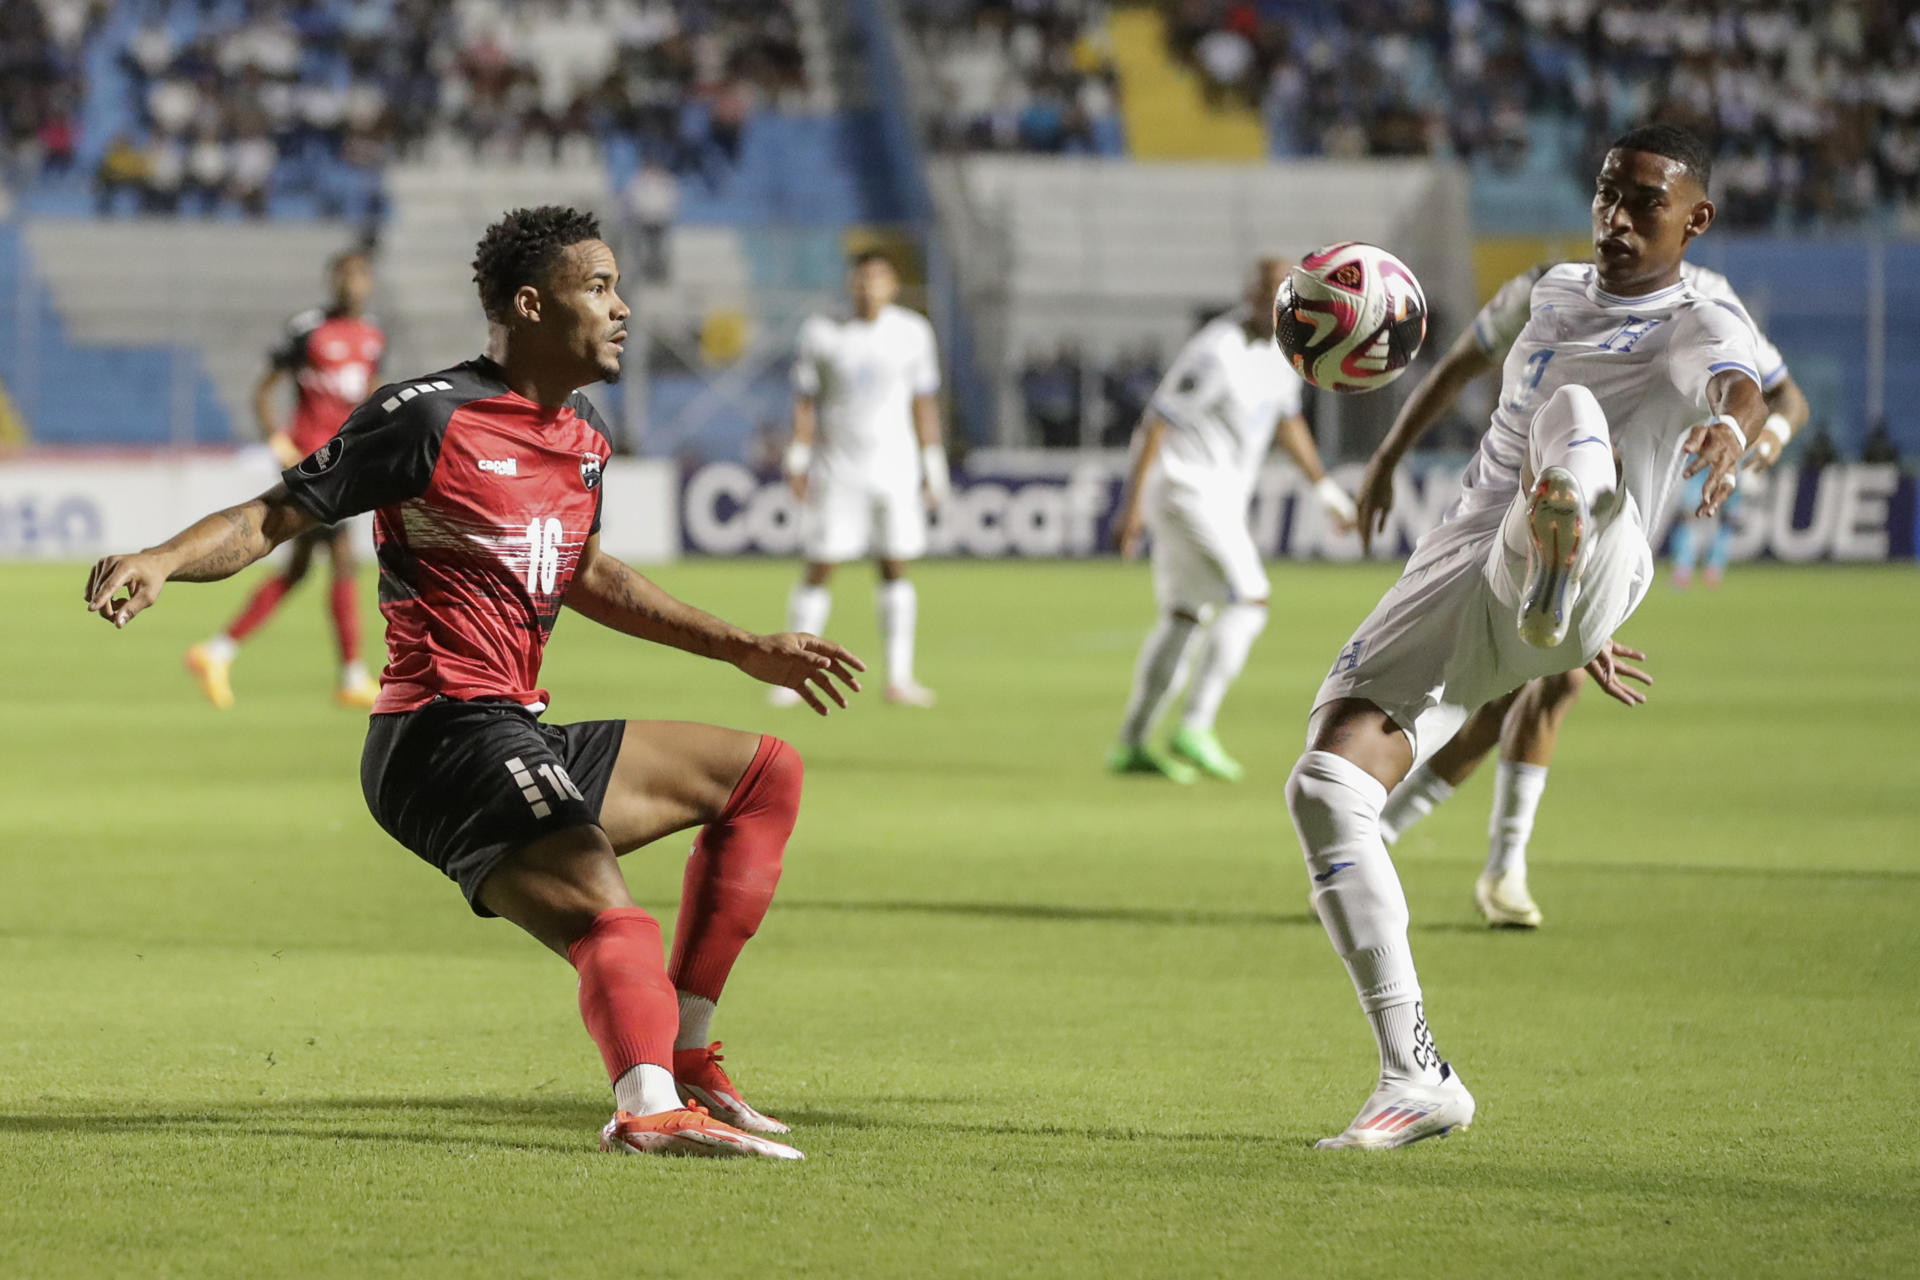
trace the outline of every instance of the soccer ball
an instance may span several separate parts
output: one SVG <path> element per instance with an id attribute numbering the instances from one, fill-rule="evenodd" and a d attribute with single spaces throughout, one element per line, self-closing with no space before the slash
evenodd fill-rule
<path id="1" fill-rule="evenodd" d="M 1313 386 L 1342 393 L 1381 388 L 1399 377 L 1418 352 L 1425 338 L 1427 310 L 1423 289 L 1406 265 L 1385 249 L 1359 242 L 1344 242 L 1318 249 L 1292 269 L 1276 295 L 1275 338 L 1297 373 Z"/>

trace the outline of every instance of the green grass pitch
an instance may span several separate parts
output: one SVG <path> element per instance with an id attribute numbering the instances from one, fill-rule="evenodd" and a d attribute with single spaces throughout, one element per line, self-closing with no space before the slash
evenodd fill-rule
<path id="1" fill-rule="evenodd" d="M 204 707 L 178 662 L 258 581 L 175 587 L 124 635 L 83 613 L 79 567 L 5 567 L 0 820 L 0 1276 L 771 1275 L 1914 1275 L 1920 1231 L 1920 738 L 1920 581 L 1912 569 L 1737 569 L 1716 595 L 1659 587 L 1623 637 L 1651 652 L 1652 704 L 1631 712 L 1591 694 L 1572 719 L 1534 838 L 1533 884 L 1548 921 L 1536 936 L 1479 928 L 1469 890 L 1483 853 L 1489 770 L 1401 845 L 1416 950 L 1439 1043 L 1480 1099 L 1473 1131 L 1390 1154 L 1313 1152 L 1310 1142 L 1345 1125 L 1374 1079 L 1373 1047 L 1345 976 L 1305 906 L 1305 876 L 1280 795 L 1316 681 L 1393 570 L 1276 565 L 1274 618 L 1220 724 L 1252 775 L 1238 788 L 1112 780 L 1100 768 L 1150 607 L 1145 570 L 1117 565 L 933 564 L 922 568 L 922 676 L 943 695 L 934 712 L 900 712 L 870 697 L 830 721 L 767 709 L 745 677 L 563 618 L 549 653 L 555 717 L 693 717 L 784 733 L 809 760 L 808 794 L 779 902 L 736 974 L 715 1026 L 750 1098 L 794 1123 L 805 1165 L 615 1160 L 593 1150 L 611 1100 L 564 965 L 504 924 L 471 918 L 452 886 L 381 835 L 356 786 L 361 723 L 329 705 L 323 592 L 309 584 L 241 657 L 234 712 Z M 693 563 L 657 573 L 672 590 L 752 627 L 778 624 L 792 566 Z M 684 842 L 629 857 L 635 896 L 670 919 Z M 831 632 L 877 660 L 869 574 L 842 576 Z"/>

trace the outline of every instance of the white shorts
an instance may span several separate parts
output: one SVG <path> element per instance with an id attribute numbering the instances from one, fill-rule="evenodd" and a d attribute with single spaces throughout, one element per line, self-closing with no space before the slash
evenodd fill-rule
<path id="1" fill-rule="evenodd" d="M 1248 524 L 1245 502 L 1210 500 L 1191 491 L 1157 484 L 1142 496 L 1146 506 L 1146 522 L 1152 536 L 1151 557 L 1157 603 L 1162 611 L 1180 610 L 1197 614 L 1206 608 L 1268 598 L 1271 588 Z"/>
<path id="2" fill-rule="evenodd" d="M 1652 556 L 1637 506 L 1623 493 L 1626 506 L 1601 526 L 1583 551 L 1580 590 L 1566 640 L 1552 650 L 1534 648 L 1520 639 L 1515 619 L 1527 569 L 1523 543 L 1516 549 L 1516 528 L 1524 538 L 1525 493 L 1502 505 L 1467 500 L 1420 542 L 1403 573 L 1341 651 L 1315 698 L 1314 709 L 1341 698 L 1361 698 L 1380 706 L 1410 736 L 1417 765 L 1447 742 L 1476 708 L 1532 679 L 1576 669 L 1595 657 L 1643 599 L 1654 577 Z"/>
<path id="3" fill-rule="evenodd" d="M 911 482 L 879 484 L 864 478 L 851 478 L 817 467 L 809 477 L 808 494 L 801 511 L 803 555 L 808 562 L 836 564 L 873 555 L 881 559 L 908 560 L 921 558 L 928 548 L 927 512 L 917 475 Z"/>

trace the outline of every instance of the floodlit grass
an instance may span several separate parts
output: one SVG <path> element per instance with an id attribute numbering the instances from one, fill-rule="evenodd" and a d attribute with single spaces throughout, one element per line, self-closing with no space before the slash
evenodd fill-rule
<path id="1" fill-rule="evenodd" d="M 1252 776 L 1237 788 L 1113 780 L 1100 769 L 1150 605 L 1144 570 L 1119 565 L 950 565 L 922 569 L 922 673 L 943 701 L 923 714 L 867 700 L 832 720 L 768 710 L 743 676 L 564 618 L 547 664 L 555 718 L 688 717 L 782 732 L 808 757 L 808 793 L 779 902 L 736 974 L 715 1027 L 750 1098 L 794 1123 L 806 1165 L 605 1159 L 593 1147 L 611 1100 L 564 965 L 505 924 L 472 918 L 452 886 L 381 835 L 356 785 L 361 723 L 331 706 L 323 594 L 309 585 L 241 657 L 234 712 L 206 708 L 178 664 L 181 649 L 222 622 L 254 581 L 174 588 L 124 635 L 83 614 L 79 567 L 7 567 L 0 813 L 0 1276 L 567 1275 L 1913 1275 L 1920 1211 L 1914 1062 L 1920 1057 L 1920 583 L 1912 570 L 1737 570 L 1717 595 L 1659 588 L 1623 637 L 1652 652 L 1653 703 L 1631 713 L 1592 695 L 1572 719 L 1535 836 L 1533 886 L 1548 919 L 1538 935 L 1489 934 L 1472 913 L 1490 770 L 1401 844 L 1417 954 L 1438 1039 L 1481 1102 L 1473 1131 L 1394 1154 L 1314 1153 L 1310 1141 L 1344 1126 L 1374 1078 L 1373 1043 L 1317 921 L 1280 795 L 1316 681 L 1392 570 L 1276 565 L 1274 618 L 1220 724 Z M 657 574 L 676 592 L 754 627 L 778 625 L 791 566 L 689 563 Z M 684 843 L 627 859 L 638 898 L 670 919 Z M 878 659 L 866 571 L 841 576 L 832 633 Z"/>

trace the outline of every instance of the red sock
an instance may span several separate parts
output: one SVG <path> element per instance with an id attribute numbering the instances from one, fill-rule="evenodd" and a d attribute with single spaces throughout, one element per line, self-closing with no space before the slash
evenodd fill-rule
<path id="1" fill-rule="evenodd" d="M 266 622 L 293 584 L 284 577 L 274 576 L 258 588 L 236 619 L 227 629 L 226 634 L 236 642 L 244 640 L 248 635 Z"/>
<path id="2" fill-rule="evenodd" d="M 716 1001 L 741 950 L 757 930 L 771 903 L 780 874 L 784 849 L 797 817 L 804 770 L 798 752 L 782 740 L 764 735 L 754 759 L 719 817 L 701 830 L 684 873 L 683 892 L 669 972 L 676 989 Z"/>
<path id="3" fill-rule="evenodd" d="M 359 613 L 356 585 L 351 579 L 333 580 L 331 585 L 330 604 L 337 642 L 342 663 L 351 663 L 357 659 L 359 651 Z"/>
<path id="4" fill-rule="evenodd" d="M 661 964 L 662 946 L 660 924 L 640 907 L 608 909 L 597 916 L 588 931 L 568 948 L 568 958 L 579 974 L 579 1002 L 583 1021 L 601 1051 L 610 1079 L 617 1082 L 632 1066 L 645 1063 L 671 1069 L 672 1046 L 679 1022 L 677 998 Z"/>

